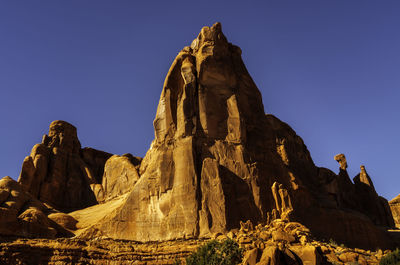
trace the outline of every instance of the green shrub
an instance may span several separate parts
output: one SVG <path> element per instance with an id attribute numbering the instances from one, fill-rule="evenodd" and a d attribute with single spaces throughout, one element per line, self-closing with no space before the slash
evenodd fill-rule
<path id="1" fill-rule="evenodd" d="M 214 240 L 208 242 L 208 243 L 198 248 L 196 252 L 192 253 L 189 257 L 186 258 L 186 264 L 189 265 L 234 265 L 239 264 L 242 260 L 243 255 L 243 251 L 236 242 L 231 239 L 227 239 L 221 242 Z"/>
<path id="2" fill-rule="evenodd" d="M 381 265 L 400 265 L 400 250 L 398 249 L 396 249 L 396 250 L 382 257 L 379 263 Z"/>

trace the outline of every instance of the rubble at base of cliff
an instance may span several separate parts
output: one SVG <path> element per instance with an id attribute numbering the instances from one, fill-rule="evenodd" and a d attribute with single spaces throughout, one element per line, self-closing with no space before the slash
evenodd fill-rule
<path id="1" fill-rule="evenodd" d="M 368 265 L 379 264 L 379 259 L 392 251 L 379 249 L 373 250 L 366 250 L 358 248 L 350 248 L 331 239 L 323 241 L 315 240 L 309 229 L 299 223 L 277 219 L 266 225 L 254 225 L 249 221 L 241 223 L 241 228 L 232 230 L 225 234 L 217 233 L 210 238 L 196 239 L 184 239 L 144 243 L 127 240 L 119 240 L 103 238 L 96 238 L 88 240 L 73 238 L 43 239 L 36 239 L 4 237 L 0 237 L 0 264 L 144 264 L 185 264 L 185 258 L 192 253 L 199 247 L 211 240 L 223 241 L 229 238 L 235 240 L 244 251 L 242 265 L 259 265 L 312 264 L 316 265 L 331 264 L 353 264 Z"/>

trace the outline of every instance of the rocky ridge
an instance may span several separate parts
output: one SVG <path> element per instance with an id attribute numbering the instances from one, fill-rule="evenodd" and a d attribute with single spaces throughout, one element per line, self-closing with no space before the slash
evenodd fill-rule
<path id="1" fill-rule="evenodd" d="M 256 238 L 263 237 L 263 244 L 271 243 L 272 249 L 268 247 L 271 258 L 287 256 L 308 242 L 308 234 L 313 233 L 312 241 L 332 239 L 340 244 L 365 249 L 392 248 L 396 240 L 388 230 L 394 228 L 394 220 L 398 223 L 397 200 L 389 202 L 378 195 L 364 165 L 360 167 L 360 173 L 351 180 L 347 170 L 346 156 L 342 154 L 335 156 L 340 166 L 338 174 L 315 165 L 303 141 L 290 126 L 271 114 L 265 114 L 260 93 L 242 61 L 240 48 L 228 42 L 222 31 L 220 23 L 209 27 L 204 27 L 196 39 L 179 53 L 172 64 L 166 77 L 154 121 L 154 140 L 144 159 L 127 154 L 120 156 L 89 148 L 82 148 L 74 126 L 64 121 L 55 121 L 50 124 L 49 131 L 24 160 L 18 183 L 6 177 L 0 181 L 0 234 L 10 236 L 48 238 L 73 236 L 89 242 L 94 239 L 115 241 L 124 240 L 131 242 L 197 242 L 220 235 L 231 235 L 243 245 L 247 246 L 243 238 L 257 246 L 247 250 L 257 253 L 257 263 L 265 251 L 250 236 L 239 236 L 245 230 Z M 285 230 L 286 225 L 298 227 L 300 237 Z M 50 241 L 38 241 L 32 243 L 45 242 L 46 248 L 52 248 Z M 245 220 L 251 228 L 242 228 Z M 111 254 L 106 253 L 102 254 L 106 260 Z M 324 251 L 317 250 L 319 259 Z M 291 245 L 287 251 L 281 245 Z M 269 239 L 266 235 L 265 231 L 271 231 Z M 286 240 L 276 240 L 283 235 Z"/>

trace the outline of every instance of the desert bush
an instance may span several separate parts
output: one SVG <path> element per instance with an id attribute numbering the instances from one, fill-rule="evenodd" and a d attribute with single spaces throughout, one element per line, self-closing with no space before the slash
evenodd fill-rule
<path id="1" fill-rule="evenodd" d="M 398 249 L 394 250 L 396 251 L 391 252 L 386 255 L 382 257 L 379 263 L 381 265 L 400 265 L 400 250 Z"/>
<path id="2" fill-rule="evenodd" d="M 186 258 L 186 264 L 189 265 L 234 265 L 239 264 L 242 260 L 243 255 L 243 251 L 236 242 L 231 239 L 227 239 L 221 242 L 214 240 L 210 241 L 204 245 L 199 247 L 196 252 L 192 253 L 189 257 Z"/>

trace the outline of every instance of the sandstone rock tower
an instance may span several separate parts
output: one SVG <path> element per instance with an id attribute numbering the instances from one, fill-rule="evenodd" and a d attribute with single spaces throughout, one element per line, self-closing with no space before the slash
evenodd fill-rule
<path id="1" fill-rule="evenodd" d="M 301 222 L 310 227 L 316 235 L 363 247 L 388 243 L 385 234 L 374 225 L 392 226 L 394 220 L 381 209 L 387 208 L 387 202 L 378 197 L 375 192 L 368 189 L 368 200 L 376 200 L 377 210 L 369 211 L 360 205 L 361 197 L 348 204 L 356 195 L 350 193 L 360 185 L 351 182 L 343 165 L 339 176 L 326 169 L 315 166 L 307 149 L 302 140 L 289 126 L 273 116 L 265 113 L 260 93 L 242 61 L 240 48 L 229 43 L 222 32 L 220 23 L 204 28 L 190 46 L 183 49 L 173 62 L 165 80 L 154 122 L 155 138 L 140 167 L 140 177 L 121 206 L 93 227 L 95 232 L 110 237 L 143 241 L 208 236 L 217 232 L 224 232 L 239 226 L 240 221 L 267 222 L 275 218 L 284 218 Z M 362 171 L 358 182 L 370 181 Z M 359 191 L 356 196 L 364 196 Z M 368 186 L 373 188 L 372 181 Z"/>
<path id="2" fill-rule="evenodd" d="M 155 139 L 143 160 L 128 154 L 118 156 L 90 148 L 81 148 L 75 127 L 64 121 L 55 121 L 50 124 L 49 132 L 24 160 L 18 183 L 7 177 L 0 182 L 0 213 L 0 234 L 56 237 L 73 235 L 88 239 L 100 236 L 141 241 L 158 241 L 174 239 L 208 237 L 240 227 L 241 222 L 248 224 L 269 223 L 275 219 L 283 219 L 301 223 L 309 228 L 314 236 L 327 240 L 331 238 L 346 245 L 363 248 L 390 247 L 391 241 L 384 229 L 395 225 L 387 200 L 379 196 L 364 166 L 360 166 L 361 172 L 352 181 L 348 175 L 346 157 L 342 153 L 334 157 L 340 164 L 339 174 L 315 165 L 303 141 L 290 126 L 264 111 L 261 95 L 242 61 L 240 48 L 229 43 L 222 32 L 220 23 L 204 28 L 190 46 L 183 49 L 173 61 L 165 80 L 154 122 Z M 390 203 L 398 225 L 398 197 Z"/>

